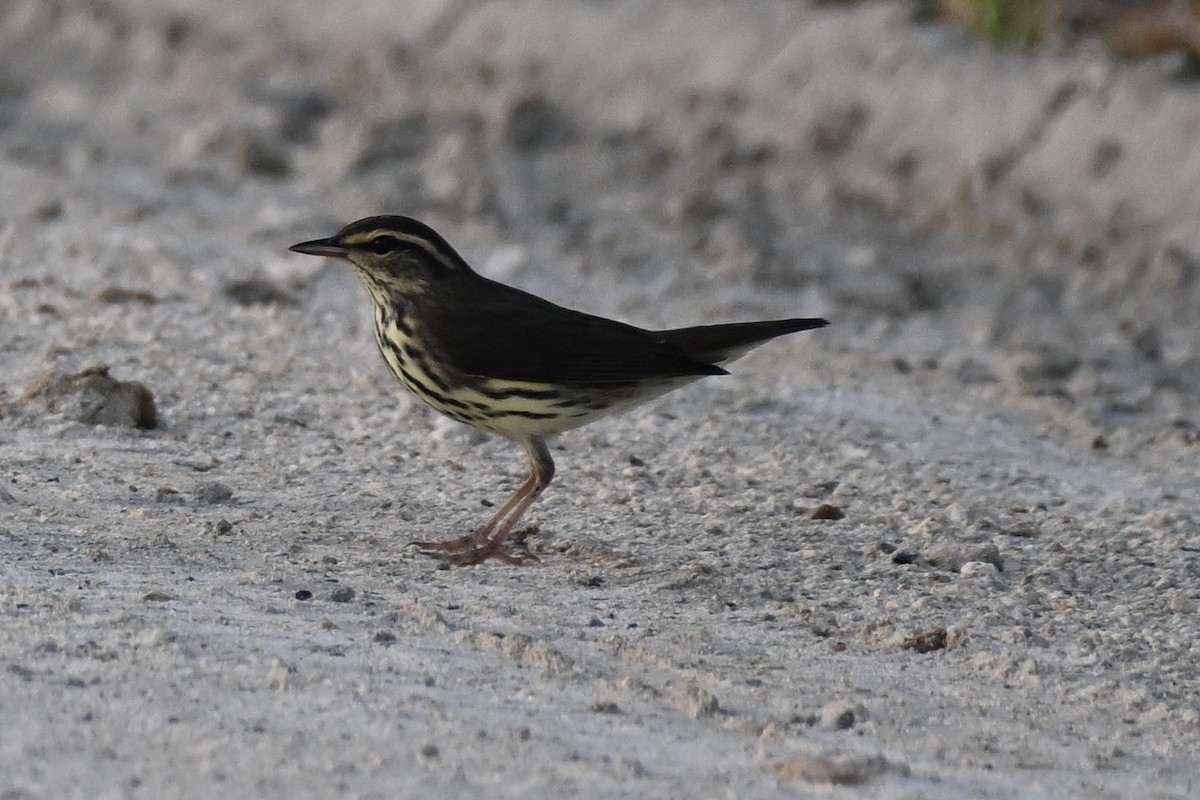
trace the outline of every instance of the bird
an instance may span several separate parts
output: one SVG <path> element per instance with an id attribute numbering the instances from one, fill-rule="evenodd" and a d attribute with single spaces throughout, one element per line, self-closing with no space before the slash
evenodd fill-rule
<path id="1" fill-rule="evenodd" d="M 537 561 L 536 556 L 514 552 L 508 535 L 552 481 L 556 469 L 547 442 L 553 436 L 638 405 L 701 378 L 729 374 L 723 366 L 763 343 L 782 335 L 825 327 L 829 322 L 819 318 L 794 318 L 651 330 L 567 308 L 475 272 L 441 235 L 415 218 L 381 214 L 354 221 L 331 236 L 291 245 L 292 252 L 347 261 L 366 289 L 372 304 L 375 340 L 384 361 L 403 387 L 436 411 L 473 428 L 510 439 L 523 447 L 529 467 L 528 477 L 479 529 L 449 541 L 413 541 L 421 553 L 452 565 L 476 565 L 491 559 L 516 565 Z"/>

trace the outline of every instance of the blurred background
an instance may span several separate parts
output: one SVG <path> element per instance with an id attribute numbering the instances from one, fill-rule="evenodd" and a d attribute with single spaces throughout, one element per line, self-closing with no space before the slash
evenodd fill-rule
<path id="1" fill-rule="evenodd" d="M 370 213 L 417 215 L 441 230 L 479 270 L 568 304 L 650 325 L 780 314 L 828 316 L 838 325 L 818 346 L 866 353 L 885 369 L 940 372 L 983 390 L 1045 398 L 1107 427 L 1194 438 L 1200 371 L 1200 173 L 1196 3 L 1170 1 L 1018 0 L 655 2 L 572 0 L 357 2 L 205 0 L 8 0 L 0 10 L 0 266 L 10 315 L 54 315 L 55 300 L 23 301 L 57 282 L 94 304 L 187 298 L 207 305 L 292 303 L 355 291 L 352 277 L 285 255 L 284 247 Z M 76 334 L 24 334 L 16 323 L 10 349 L 55 362 L 77 346 Z"/>

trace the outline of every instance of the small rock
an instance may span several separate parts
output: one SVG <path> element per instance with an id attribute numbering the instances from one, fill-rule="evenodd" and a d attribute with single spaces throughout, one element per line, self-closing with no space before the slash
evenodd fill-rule
<path id="1" fill-rule="evenodd" d="M 397 636 L 393 633 L 389 631 L 379 631 L 374 634 L 373 641 L 376 643 L 386 645 L 394 644 L 397 640 Z"/>
<path id="2" fill-rule="evenodd" d="M 619 714 L 623 713 L 616 702 L 608 700 L 596 701 L 589 706 L 588 710 L 595 713 L 612 714 Z"/>
<path id="3" fill-rule="evenodd" d="M 1020 521 L 1003 527 L 1002 532 L 1007 535 L 1018 538 L 1036 538 L 1040 532 L 1036 525 L 1030 522 L 1024 521 Z"/>
<path id="4" fill-rule="evenodd" d="M 95 295 L 95 299 L 99 302 L 114 304 L 139 303 L 145 305 L 152 305 L 159 302 L 158 298 L 150 292 L 144 290 L 113 286 L 102 289 Z"/>
<path id="5" fill-rule="evenodd" d="M 141 599 L 145 602 L 168 602 L 176 599 L 176 597 L 168 592 L 157 590 L 153 590 L 143 595 Z"/>
<path id="6" fill-rule="evenodd" d="M 866 720 L 867 716 L 866 710 L 862 705 L 848 701 L 835 701 L 825 705 L 820 711 L 819 720 L 822 727 L 832 730 L 847 730 Z"/>
<path id="7" fill-rule="evenodd" d="M 182 496 L 178 490 L 172 487 L 160 487 L 156 490 L 154 500 L 158 503 L 179 503 L 183 501 Z"/>
<path id="8" fill-rule="evenodd" d="M 295 592 L 294 596 L 297 601 L 307 601 L 312 599 L 314 595 L 312 591 L 306 589 L 302 589 Z"/>
<path id="9" fill-rule="evenodd" d="M 987 562 L 975 561 L 968 561 L 962 565 L 959 571 L 964 577 L 972 577 L 985 575 L 990 576 L 996 576 L 998 571 L 995 565 Z"/>
<path id="10" fill-rule="evenodd" d="M 844 510 L 840 506 L 824 503 L 815 508 L 810 515 L 811 519 L 816 520 L 840 520 L 846 517 Z"/>
<path id="11" fill-rule="evenodd" d="M 233 495 L 233 490 L 225 484 L 218 482 L 209 482 L 198 487 L 195 492 L 196 499 L 201 503 L 212 504 L 224 502 L 230 499 Z"/>
<path id="12" fill-rule="evenodd" d="M 356 592 L 353 588 L 347 587 L 339 587 L 332 592 L 330 596 L 330 601 L 341 603 L 347 603 L 352 601 L 356 597 Z"/>
<path id="13" fill-rule="evenodd" d="M 973 561 L 992 564 L 998 571 L 1003 571 L 1003 560 L 997 547 L 993 544 L 985 544 L 973 546 L 963 546 L 955 543 L 930 546 L 923 553 L 925 558 L 931 565 L 953 572 L 959 572 L 966 563 Z"/>
<path id="14" fill-rule="evenodd" d="M 51 413 L 58 413 L 85 424 L 152 429 L 158 426 L 157 412 L 152 394 L 142 383 L 119 381 L 111 377 L 108 366 L 100 364 L 89 367 L 76 374 L 70 375 L 55 370 L 43 373 L 27 386 L 21 399 L 40 405 Z"/>

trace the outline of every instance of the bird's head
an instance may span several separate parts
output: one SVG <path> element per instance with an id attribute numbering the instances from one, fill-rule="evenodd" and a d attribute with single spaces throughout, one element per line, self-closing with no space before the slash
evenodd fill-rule
<path id="1" fill-rule="evenodd" d="M 288 248 L 298 253 L 344 259 L 350 262 L 371 292 L 411 294 L 421 293 L 437 282 L 454 274 L 469 273 L 470 268 L 445 240 L 430 227 L 414 219 L 402 216 L 373 216 L 350 223 L 333 236 L 299 243 Z"/>

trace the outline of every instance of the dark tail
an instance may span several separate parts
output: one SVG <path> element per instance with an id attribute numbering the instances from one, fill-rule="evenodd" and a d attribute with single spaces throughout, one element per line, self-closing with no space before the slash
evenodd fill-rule
<path id="1" fill-rule="evenodd" d="M 740 357 L 758 345 L 781 335 L 824 327 L 829 324 L 826 320 L 817 318 L 796 318 L 780 320 L 700 326 L 661 331 L 657 334 L 670 343 L 680 348 L 688 357 L 697 361 L 713 364 L 725 363 Z"/>

